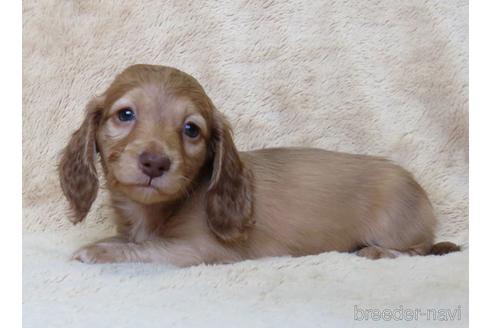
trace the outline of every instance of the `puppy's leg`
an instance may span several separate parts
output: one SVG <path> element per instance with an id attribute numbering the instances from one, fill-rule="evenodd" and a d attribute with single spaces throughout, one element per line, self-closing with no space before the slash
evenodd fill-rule
<path id="1" fill-rule="evenodd" d="M 152 240 L 137 244 L 133 243 L 123 242 L 119 239 L 111 241 L 104 240 L 84 247 L 75 253 L 72 258 L 84 263 L 107 263 L 130 262 L 151 262 L 166 263 L 182 267 L 214 262 L 228 262 L 234 259 L 228 259 L 226 252 L 215 252 L 216 256 L 211 255 L 210 252 L 204 252 L 198 247 L 194 247 L 192 243 L 188 242 L 174 241 L 167 242 L 162 240 Z"/>
<path id="2" fill-rule="evenodd" d="M 113 262 L 113 255 L 110 249 L 114 249 L 116 247 L 125 247 L 128 242 L 127 240 L 123 238 L 118 236 L 108 237 L 83 247 L 78 250 L 73 254 L 71 259 L 86 263 L 108 263 Z"/>
<path id="3" fill-rule="evenodd" d="M 398 250 L 376 246 L 367 246 L 360 249 L 354 253 L 359 256 L 364 257 L 371 259 L 390 258 L 395 258 L 401 255 L 408 255 L 412 256 L 421 255 L 427 255 L 429 246 L 424 245 L 417 245 L 405 250 Z"/>
<path id="4" fill-rule="evenodd" d="M 389 249 L 388 249 L 377 246 L 367 246 L 355 252 L 355 254 L 359 256 L 364 257 L 371 259 L 390 258 L 395 258 L 403 253 L 395 250 Z"/>

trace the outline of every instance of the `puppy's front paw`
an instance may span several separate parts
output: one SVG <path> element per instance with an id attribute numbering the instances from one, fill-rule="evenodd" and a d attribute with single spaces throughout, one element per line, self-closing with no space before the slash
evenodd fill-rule
<path id="1" fill-rule="evenodd" d="M 72 260 L 76 260 L 81 262 L 90 264 L 95 263 L 108 263 L 121 262 L 121 250 L 119 250 L 117 245 L 105 244 L 92 244 L 84 247 L 75 252 L 72 257 Z"/>

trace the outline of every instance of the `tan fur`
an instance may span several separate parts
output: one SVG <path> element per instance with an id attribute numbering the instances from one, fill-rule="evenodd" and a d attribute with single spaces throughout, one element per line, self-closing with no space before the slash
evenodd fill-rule
<path id="1" fill-rule="evenodd" d="M 86 119 L 67 145 L 60 164 L 60 178 L 63 189 L 79 222 L 85 217 L 97 192 L 94 152 L 98 149 L 114 208 L 119 235 L 113 239 L 101 241 L 85 247 L 74 254 L 75 259 L 90 263 L 134 261 L 149 262 L 166 262 L 181 266 L 203 263 L 226 263 L 261 257 L 286 255 L 299 256 L 330 251 L 353 252 L 369 258 L 394 257 L 402 253 L 413 255 L 439 254 L 459 250 L 458 246 L 433 248 L 436 220 L 425 192 L 407 171 L 385 159 L 305 148 L 283 148 L 238 152 L 234 144 L 228 123 L 216 109 L 197 81 L 179 70 L 163 66 L 135 65 L 122 72 L 103 95 L 90 102 Z M 171 167 L 164 175 L 150 180 L 138 167 L 138 155 L 145 151 L 165 155 L 171 159 Z M 190 120 L 200 128 L 201 135 L 193 140 L 182 134 L 183 125 Z M 136 121 L 118 122 L 117 111 L 128 106 L 136 112 Z"/>

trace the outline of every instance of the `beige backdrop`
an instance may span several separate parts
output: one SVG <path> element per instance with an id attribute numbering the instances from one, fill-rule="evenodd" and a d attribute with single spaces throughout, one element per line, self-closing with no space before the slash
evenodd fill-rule
<path id="1" fill-rule="evenodd" d="M 71 283 L 105 286 L 102 292 L 94 292 L 103 303 L 118 292 L 127 299 L 132 287 L 110 286 L 114 281 L 95 269 L 66 261 L 70 253 L 83 243 L 111 233 L 103 190 L 84 224 L 73 227 L 66 218 L 66 207 L 56 175 L 57 158 L 69 136 L 81 123 L 85 104 L 91 96 L 101 93 L 120 70 L 133 63 L 163 64 L 177 67 L 195 76 L 232 123 L 238 148 L 243 150 L 274 146 L 310 146 L 342 151 L 387 156 L 409 169 L 428 192 L 440 222 L 438 237 L 466 244 L 468 238 L 468 1 L 218 1 L 44 1 L 24 0 L 23 12 L 23 191 L 25 319 L 35 324 L 40 318 L 64 325 L 83 313 L 83 306 L 88 306 L 81 290 L 73 292 Z M 267 306 L 285 314 L 293 309 L 277 308 L 297 295 L 300 308 L 309 307 L 316 323 L 339 318 L 344 323 L 353 321 L 351 304 L 368 301 L 368 295 L 361 292 L 350 301 L 339 300 L 348 292 L 330 290 L 334 285 L 309 276 L 309 268 L 333 270 L 333 262 L 342 268 L 334 284 L 341 288 L 350 282 L 344 272 L 371 270 L 375 278 L 353 277 L 362 284 L 394 296 L 392 302 L 376 304 L 425 304 L 430 299 L 450 299 L 463 306 L 467 304 L 466 252 L 442 258 L 399 259 L 392 262 L 366 262 L 346 255 L 328 254 L 300 259 L 276 259 L 222 267 L 201 267 L 183 270 L 195 284 L 189 286 L 181 279 L 183 303 L 165 304 L 158 298 L 161 314 L 178 324 L 190 323 L 175 314 L 188 311 L 187 287 L 193 292 L 198 284 L 207 293 L 216 292 L 200 276 L 220 277 L 225 289 L 238 283 L 233 276 L 253 267 L 249 279 L 259 282 L 251 294 L 257 306 Z M 423 274 L 419 287 L 430 291 L 417 293 L 405 303 L 398 289 L 386 290 L 377 279 L 384 270 L 407 275 Z M 106 266 L 106 270 L 137 278 L 135 288 L 146 284 L 150 296 L 156 283 L 136 276 L 135 270 L 155 272 L 156 281 L 166 281 L 170 273 L 158 266 Z M 244 307 L 258 323 L 279 324 L 289 316 L 267 316 L 231 294 L 219 308 L 225 309 L 229 303 Z M 254 273 L 262 268 L 272 273 L 272 284 L 290 291 L 270 299 L 273 286 L 261 287 L 262 277 Z M 126 305 L 103 311 L 94 304 L 93 313 L 119 318 Z M 66 273 L 71 279 L 45 286 L 46 277 L 56 279 Z M 54 302 L 49 309 L 65 309 L 55 319 L 47 315 L 45 307 Z M 191 317 L 205 324 L 213 324 L 211 317 L 195 313 Z M 214 311 L 204 296 L 195 300 L 200 307 Z M 309 296 L 317 295 L 321 304 L 313 309 Z M 437 281 L 454 287 L 440 290 Z M 304 316 L 300 314 L 290 319 L 291 325 Z M 454 277 L 449 276 L 450 267 L 458 271 Z M 236 314 L 223 310 L 233 320 Z M 295 285 L 300 275 L 304 283 Z M 443 270 L 440 278 L 436 265 Z M 163 287 L 168 293 L 174 287 Z"/>

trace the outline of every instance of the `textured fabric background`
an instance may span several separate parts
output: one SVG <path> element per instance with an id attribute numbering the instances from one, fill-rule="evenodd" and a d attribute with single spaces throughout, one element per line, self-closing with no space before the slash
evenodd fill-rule
<path id="1" fill-rule="evenodd" d="M 227 266 L 206 266 L 177 270 L 166 266 L 129 264 L 96 266 L 67 262 L 71 253 L 82 244 L 112 233 L 103 189 L 85 223 L 73 227 L 66 218 L 67 205 L 62 196 L 56 173 L 57 158 L 71 133 L 81 124 L 84 106 L 91 96 L 103 92 L 117 73 L 132 63 L 173 65 L 197 77 L 219 109 L 231 120 L 239 150 L 276 146 L 307 146 L 390 157 L 411 171 L 428 192 L 439 220 L 438 238 L 468 244 L 468 1 L 142 1 L 23 1 L 23 147 L 24 321 L 27 326 L 161 326 L 165 325 L 194 326 L 223 324 L 268 326 L 308 323 L 313 326 L 361 324 L 353 319 L 353 305 L 380 306 L 447 307 L 462 305 L 463 319 L 455 324 L 466 324 L 468 251 L 443 257 L 405 258 L 372 262 L 349 255 L 335 253 L 295 259 L 288 258 L 253 261 Z M 405 324 L 437 324 L 419 321 Z"/>

